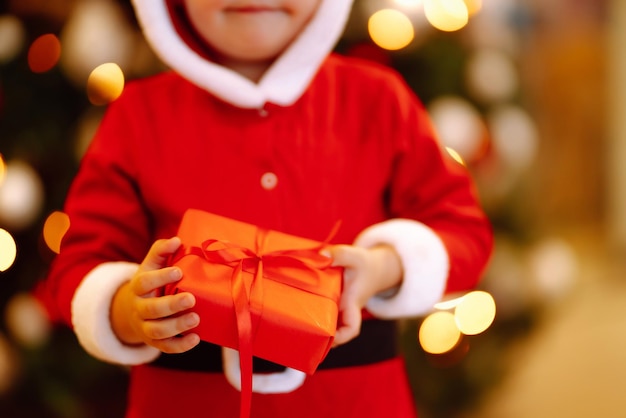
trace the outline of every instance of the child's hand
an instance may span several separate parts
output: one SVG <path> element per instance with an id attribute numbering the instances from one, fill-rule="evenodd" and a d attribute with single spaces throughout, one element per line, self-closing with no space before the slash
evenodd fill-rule
<path id="1" fill-rule="evenodd" d="M 132 279 L 118 290 L 112 301 L 111 320 L 113 330 L 121 341 L 127 344 L 147 344 L 167 353 L 179 353 L 187 351 L 199 343 L 199 335 L 191 333 L 179 337 L 182 332 L 191 330 L 199 324 L 199 316 L 192 312 L 182 313 L 195 305 L 195 297 L 188 292 L 158 297 L 157 290 L 166 284 L 178 281 L 183 275 L 178 267 L 164 267 L 167 257 L 178 249 L 181 243 L 177 237 L 167 240 L 158 240 L 153 245 Z"/>
<path id="2" fill-rule="evenodd" d="M 334 341 L 335 345 L 343 344 L 358 336 L 360 332 L 362 319 L 361 311 L 369 299 L 378 293 L 395 288 L 399 285 L 402 279 L 402 268 L 400 260 L 394 249 L 388 246 L 378 246 L 369 249 L 346 245 L 338 245 L 330 248 L 330 253 L 333 260 L 333 265 L 344 267 L 344 285 L 339 307 L 339 327 L 336 332 Z"/>

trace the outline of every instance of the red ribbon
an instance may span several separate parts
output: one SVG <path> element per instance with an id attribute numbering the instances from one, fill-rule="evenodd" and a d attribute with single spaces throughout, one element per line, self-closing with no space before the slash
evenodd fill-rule
<path id="1" fill-rule="evenodd" d="M 259 229 L 256 238 L 256 251 L 233 243 L 212 239 L 204 241 L 200 247 L 192 247 L 183 251 L 182 255 L 173 258 L 178 259 L 186 255 L 197 255 L 212 263 L 220 264 L 232 267 L 231 286 L 237 324 L 241 379 L 240 418 L 246 418 L 250 416 L 252 391 L 252 345 L 254 332 L 257 328 L 257 322 L 253 323 L 251 312 L 257 312 L 260 319 L 263 308 L 263 278 L 272 280 L 312 293 L 337 300 L 339 296 L 333 283 L 329 283 L 319 280 L 318 270 L 322 270 L 330 266 L 332 262 L 329 258 L 318 253 L 332 238 L 339 227 L 339 222 L 325 241 L 318 246 L 309 249 L 291 250 L 281 250 L 264 253 L 263 251 L 269 230 Z M 247 275 L 241 274 L 245 271 L 252 274 Z"/>

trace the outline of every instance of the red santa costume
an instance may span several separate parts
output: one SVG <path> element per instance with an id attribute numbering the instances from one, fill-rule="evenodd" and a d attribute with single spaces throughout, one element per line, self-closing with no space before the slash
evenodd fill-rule
<path id="1" fill-rule="evenodd" d="M 108 318 L 112 294 L 131 277 L 155 239 L 173 237 L 185 209 L 194 208 L 307 238 L 321 241 L 339 219 L 343 225 L 332 242 L 368 247 L 383 243 L 394 246 L 402 261 L 404 274 L 402 285 L 392 296 L 373 297 L 367 304 L 360 337 L 331 351 L 316 373 L 310 377 L 260 360 L 255 365 L 252 418 L 389 417 L 408 418 L 416 415 L 402 360 L 395 346 L 395 319 L 424 314 L 447 292 L 463 291 L 475 286 L 493 247 L 491 231 L 465 168 L 450 159 L 437 143 L 423 106 L 395 72 L 382 66 L 330 53 L 350 12 L 351 0 L 322 0 L 318 11 L 300 35 L 256 84 L 211 62 L 191 30 L 180 0 L 134 0 L 134 7 L 148 41 L 172 71 L 129 83 L 120 99 L 110 105 L 69 192 L 65 209 L 72 223 L 48 278 L 64 319 L 72 325 L 82 346 L 92 355 L 105 361 L 132 366 L 127 417 L 238 417 L 237 371 L 230 352 L 222 355 L 221 348 L 204 342 L 186 354 L 166 355 L 149 346 L 125 346 L 115 337 Z"/>

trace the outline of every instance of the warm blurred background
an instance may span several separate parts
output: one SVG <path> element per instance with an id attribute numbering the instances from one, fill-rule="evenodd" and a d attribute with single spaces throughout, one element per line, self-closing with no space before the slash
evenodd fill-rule
<path id="1" fill-rule="evenodd" d="M 429 317 L 406 322 L 402 340 L 421 418 L 484 418 L 625 417 L 623 394 L 626 386 L 626 289 L 624 257 L 626 239 L 626 123 L 626 2 L 619 0 L 356 0 L 353 16 L 337 51 L 382 62 L 399 70 L 429 108 L 443 144 L 472 170 L 497 234 L 496 251 L 478 298 L 460 300 L 469 306 L 473 331 L 454 326 L 464 321 L 457 306 L 437 306 L 432 313 L 446 313 L 455 328 L 447 331 Z M 0 417 L 92 418 L 122 416 L 127 371 L 89 358 L 78 346 L 71 332 L 56 323 L 54 311 L 47 309 L 41 281 L 69 222 L 62 212 L 64 195 L 108 101 L 114 100 L 125 82 L 162 69 L 137 30 L 129 0 L 0 0 Z M 497 308 L 494 322 L 488 302 L 493 298 Z M 436 323 L 434 336 L 427 333 L 426 322 Z"/>

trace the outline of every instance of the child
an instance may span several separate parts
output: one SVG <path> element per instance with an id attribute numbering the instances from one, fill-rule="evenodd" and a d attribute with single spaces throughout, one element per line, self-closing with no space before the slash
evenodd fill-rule
<path id="1" fill-rule="evenodd" d="M 200 340 L 193 330 L 201 318 L 185 311 L 196 304 L 193 294 L 157 297 L 157 289 L 182 277 L 180 269 L 165 266 L 165 259 L 179 247 L 180 240 L 174 236 L 184 211 L 194 208 L 310 239 L 323 240 L 338 219 L 343 223 L 329 251 L 335 265 L 346 268 L 335 346 L 314 375 L 305 377 L 264 360 L 256 363 L 251 417 L 416 417 L 403 363 L 395 345 L 395 319 L 427 313 L 445 292 L 462 291 L 474 287 L 489 257 L 492 244 L 491 228 L 479 206 L 466 169 L 446 156 L 436 141 L 424 109 L 396 73 L 383 66 L 331 54 L 350 11 L 351 0 L 134 0 L 135 10 L 148 41 L 172 71 L 128 84 L 122 97 L 110 105 L 68 195 L 65 209 L 72 222 L 49 277 L 60 309 L 87 352 L 104 361 L 132 365 L 127 417 L 238 417 L 239 393 L 223 375 L 232 373 L 230 355 L 222 357 L 221 348 Z"/>

